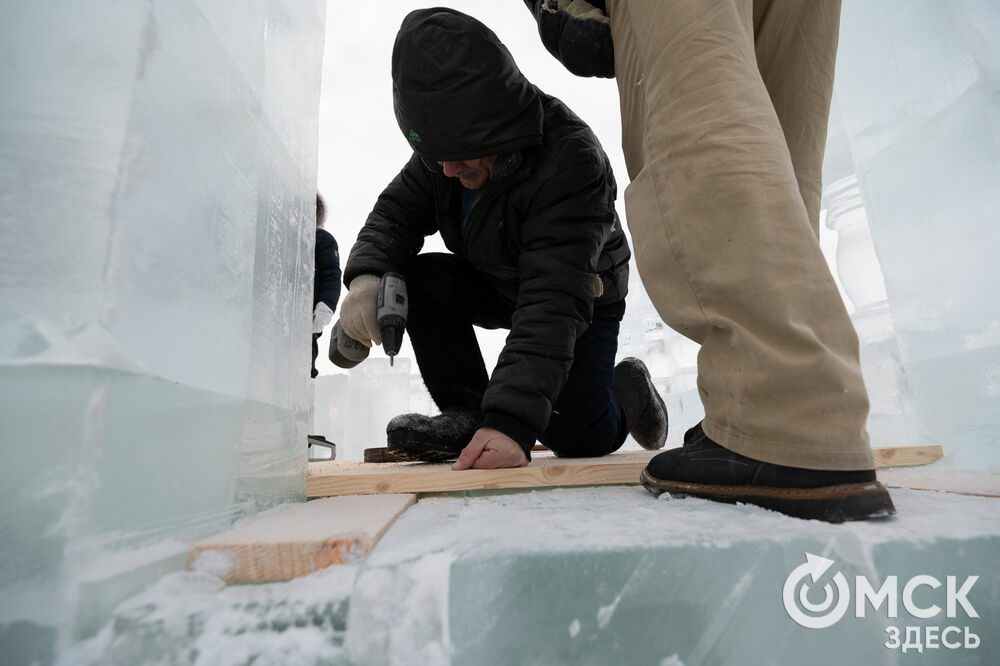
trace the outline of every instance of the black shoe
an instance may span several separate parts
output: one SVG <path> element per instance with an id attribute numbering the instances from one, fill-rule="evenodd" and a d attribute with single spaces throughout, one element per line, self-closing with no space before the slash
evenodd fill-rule
<path id="1" fill-rule="evenodd" d="M 612 394 L 623 410 L 629 432 L 640 446 L 648 450 L 656 450 L 663 447 L 667 438 L 668 420 L 666 407 L 652 382 L 648 369 L 642 361 L 636 358 L 630 357 L 620 362 L 615 369 L 615 376 L 612 388 Z"/>
<path id="2" fill-rule="evenodd" d="M 457 459 L 463 448 L 469 443 L 482 421 L 482 414 L 476 410 L 454 410 L 432 417 L 414 413 L 397 416 L 390 421 L 387 427 L 387 440 L 389 452 L 404 460 L 428 462 L 442 462 Z"/>
<path id="3" fill-rule="evenodd" d="M 894 515 L 895 509 L 888 492 L 876 479 L 875 470 L 853 471 L 822 471 L 782 466 L 758 461 L 727 450 L 710 439 L 698 424 L 686 433 L 683 447 L 669 450 L 654 457 L 641 473 L 640 481 L 646 489 L 656 495 L 667 492 L 673 497 L 694 496 L 721 502 L 753 504 L 799 518 L 820 520 L 836 523 L 851 520 L 863 520 Z"/>

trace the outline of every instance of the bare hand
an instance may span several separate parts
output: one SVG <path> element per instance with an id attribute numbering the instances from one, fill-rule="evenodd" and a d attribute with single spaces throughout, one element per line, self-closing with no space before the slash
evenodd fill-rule
<path id="1" fill-rule="evenodd" d="M 469 444 L 462 451 L 457 461 L 452 465 L 452 470 L 510 468 L 526 466 L 529 461 L 524 451 L 518 443 L 498 430 L 487 427 L 482 427 L 477 430 Z"/>

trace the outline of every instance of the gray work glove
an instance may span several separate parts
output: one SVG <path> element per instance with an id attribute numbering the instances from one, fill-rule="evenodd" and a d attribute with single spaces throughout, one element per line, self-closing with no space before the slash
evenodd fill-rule
<path id="1" fill-rule="evenodd" d="M 381 338 L 377 320 L 377 300 L 381 277 L 364 273 L 354 278 L 348 286 L 348 293 L 341 305 L 341 324 L 345 333 L 350 337 L 368 347 L 372 347 L 372 342 L 377 345 L 381 344 Z"/>

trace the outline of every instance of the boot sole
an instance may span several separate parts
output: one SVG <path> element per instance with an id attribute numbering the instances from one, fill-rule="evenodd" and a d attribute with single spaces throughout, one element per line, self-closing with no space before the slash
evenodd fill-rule
<path id="1" fill-rule="evenodd" d="M 895 514 L 895 508 L 885 487 L 878 481 L 807 488 L 787 488 L 756 486 L 732 486 L 661 480 L 651 475 L 647 468 L 642 470 L 640 481 L 647 490 L 657 496 L 665 492 L 672 497 L 682 498 L 690 496 L 728 503 L 744 503 L 751 504 L 802 519 L 815 519 L 833 523 L 884 518 Z"/>
<path id="2" fill-rule="evenodd" d="M 666 436 L 669 431 L 669 417 L 665 403 L 652 383 L 651 379 L 647 372 L 647 378 L 650 383 L 653 395 L 660 407 L 664 415 L 666 422 L 664 434 L 664 437 L 653 446 L 649 446 L 636 440 L 644 450 L 659 450 L 663 448 L 666 442 Z"/>
<path id="3" fill-rule="evenodd" d="M 404 461 L 438 463 L 456 460 L 464 446 L 457 450 L 429 436 L 405 430 L 396 430 L 387 433 L 387 448 L 389 452 Z"/>
<path id="4" fill-rule="evenodd" d="M 647 387 L 658 404 L 664 416 L 665 423 L 663 436 L 662 440 L 652 444 L 641 442 L 632 431 L 631 427 L 629 433 L 644 450 L 659 450 L 663 448 L 666 442 L 666 438 L 669 431 L 669 415 L 664 401 L 656 389 L 649 371 L 645 364 L 640 362 L 638 367 L 647 383 Z M 631 359 L 623 359 L 622 363 Z M 642 419 L 640 416 L 639 420 L 641 423 Z"/>

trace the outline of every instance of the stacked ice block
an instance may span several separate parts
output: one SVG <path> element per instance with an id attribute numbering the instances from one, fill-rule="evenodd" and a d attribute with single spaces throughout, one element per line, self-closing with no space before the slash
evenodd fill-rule
<path id="1" fill-rule="evenodd" d="M 137 662 L 226 666 L 253 664 L 349 665 L 580 664 L 649 664 L 655 666 L 754 664 L 798 665 L 995 664 L 1000 653 L 996 629 L 1000 603 L 1000 579 L 990 564 L 1000 542 L 999 499 L 901 490 L 893 495 L 900 513 L 891 521 L 837 525 L 793 519 L 754 507 L 721 505 L 697 499 L 655 499 L 641 488 L 603 487 L 424 498 L 397 520 L 367 558 L 357 564 L 327 569 L 290 583 L 226 588 L 206 573 L 171 574 L 146 593 L 121 604 L 108 628 L 74 655 L 81 666 L 127 666 Z M 894 579 L 896 590 L 872 604 L 858 576 L 876 592 Z M 792 616 L 818 618 L 829 626 L 803 627 Z M 786 611 L 784 589 L 789 582 L 795 597 Z M 824 566 L 821 572 L 809 567 L 811 558 Z M 948 576 L 956 578 L 949 603 Z M 893 642 L 890 627 L 899 630 L 899 643 Z M 911 647 L 919 630 L 921 651 Z M 857 617 L 859 597 L 865 616 Z"/>
<path id="2" fill-rule="evenodd" d="M 0 421 L 4 462 L 0 467 L 0 650 L 6 663 L 49 662 L 68 644 L 94 632 L 120 598 L 135 592 L 149 576 L 182 563 L 186 540 L 227 527 L 243 511 L 304 497 L 304 445 L 309 413 L 308 378 L 318 101 L 325 3 L 260 0 L 236 4 L 214 0 L 138 3 L 95 2 L 22 3 L 6 8 L 0 28 Z"/>
<path id="3" fill-rule="evenodd" d="M 997 103 L 1000 86 L 1000 5 L 994 2 L 972 1 L 942 3 L 931 0 L 870 0 L 843 4 L 836 91 L 858 183 L 882 272 L 906 390 L 911 392 L 918 441 L 907 444 L 941 444 L 954 468 L 974 470 L 1000 467 L 1000 303 L 994 289 L 1000 278 L 996 253 L 1000 245 L 1000 110 Z"/>

